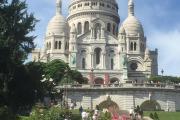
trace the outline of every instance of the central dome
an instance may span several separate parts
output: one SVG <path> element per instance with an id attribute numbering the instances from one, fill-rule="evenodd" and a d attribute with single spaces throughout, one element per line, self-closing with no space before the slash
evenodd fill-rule
<path id="1" fill-rule="evenodd" d="M 97 14 L 102 15 L 107 14 L 112 16 L 118 19 L 119 19 L 118 9 L 118 5 L 116 1 L 117 0 L 105 0 L 101 1 L 97 0 L 71 0 L 69 7 L 69 15 L 68 19 L 69 18 L 72 16 L 76 16 L 80 14 Z"/>

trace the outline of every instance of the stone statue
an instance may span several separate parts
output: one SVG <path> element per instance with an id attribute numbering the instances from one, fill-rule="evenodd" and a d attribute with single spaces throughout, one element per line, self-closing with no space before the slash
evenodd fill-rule
<path id="1" fill-rule="evenodd" d="M 122 55 L 122 61 L 123 67 L 127 67 L 127 64 L 128 62 L 126 54 Z"/>
<path id="2" fill-rule="evenodd" d="M 71 63 L 74 65 L 76 62 L 76 57 L 74 53 L 71 57 L 72 59 L 71 58 Z"/>

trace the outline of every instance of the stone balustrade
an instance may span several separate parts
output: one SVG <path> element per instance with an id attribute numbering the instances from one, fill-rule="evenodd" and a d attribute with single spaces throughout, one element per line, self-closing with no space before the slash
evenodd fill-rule
<path id="1" fill-rule="evenodd" d="M 71 84 L 60 86 L 55 87 L 58 89 L 58 88 L 62 89 L 60 88 L 71 88 L 86 89 L 106 89 L 121 88 L 150 88 L 154 89 L 152 88 L 157 89 L 171 89 L 180 90 L 180 85 L 168 84 L 153 84 L 147 83 L 143 84 L 142 82 L 142 84 L 136 83 L 138 84 L 127 83 L 124 83 L 120 84 L 107 84 L 109 85 L 95 84 L 91 85 L 85 84 Z"/>

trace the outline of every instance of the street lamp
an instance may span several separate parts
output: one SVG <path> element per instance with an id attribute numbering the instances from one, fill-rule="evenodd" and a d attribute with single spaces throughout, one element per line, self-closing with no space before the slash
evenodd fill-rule
<path id="1" fill-rule="evenodd" d="M 164 72 L 163 68 L 161 71 L 162 77 L 164 73 Z"/>

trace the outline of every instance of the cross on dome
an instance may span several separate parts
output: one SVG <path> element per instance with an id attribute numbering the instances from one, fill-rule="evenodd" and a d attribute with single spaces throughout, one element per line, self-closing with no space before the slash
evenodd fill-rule
<path id="1" fill-rule="evenodd" d="M 128 15 L 130 16 L 134 16 L 134 1 L 133 0 L 129 0 L 128 3 Z"/>

